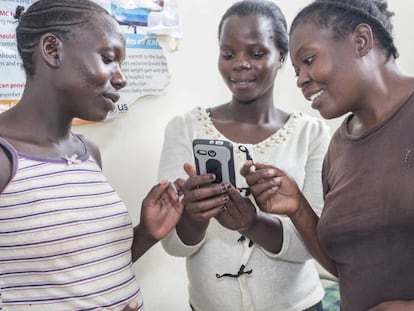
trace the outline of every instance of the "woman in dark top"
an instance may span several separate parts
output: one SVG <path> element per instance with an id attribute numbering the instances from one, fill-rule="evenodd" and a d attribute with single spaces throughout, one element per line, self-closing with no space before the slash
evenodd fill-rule
<path id="1" fill-rule="evenodd" d="M 385 1 L 359 0 L 317 0 L 301 10 L 293 21 L 290 32 L 290 55 L 297 77 L 297 84 L 311 104 L 327 119 L 338 117 L 350 113 L 333 136 L 323 167 L 323 180 L 325 204 L 320 221 L 292 179 L 276 167 L 255 163 L 256 171 L 251 170 L 252 162 L 248 163 L 241 169 L 258 201 L 259 207 L 268 212 L 287 214 L 303 237 L 312 254 L 322 265 L 339 278 L 342 311 L 414 310 L 414 147 L 414 97 L 414 78 L 404 75 L 398 68 L 395 60 L 399 56 L 392 37 L 391 13 Z"/>

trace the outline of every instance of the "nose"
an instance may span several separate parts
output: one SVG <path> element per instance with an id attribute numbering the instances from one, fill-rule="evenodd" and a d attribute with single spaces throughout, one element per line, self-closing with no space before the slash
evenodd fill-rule
<path id="1" fill-rule="evenodd" d="M 299 70 L 297 77 L 297 79 L 296 83 L 299 88 L 303 88 L 305 86 L 309 83 L 311 79 L 307 71 L 302 69 L 303 70 Z"/>
<path id="2" fill-rule="evenodd" d="M 249 70 L 251 69 L 251 65 L 247 60 L 241 59 L 236 59 L 233 64 L 232 67 L 233 70 Z"/>
<path id="3" fill-rule="evenodd" d="M 123 73 L 119 64 L 116 64 L 116 67 L 114 72 L 112 75 L 111 79 L 111 83 L 117 91 L 123 88 L 127 85 L 127 81 L 125 76 Z"/>

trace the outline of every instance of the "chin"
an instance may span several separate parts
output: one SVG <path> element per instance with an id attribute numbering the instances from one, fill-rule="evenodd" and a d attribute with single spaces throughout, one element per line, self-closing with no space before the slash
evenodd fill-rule
<path id="1" fill-rule="evenodd" d="M 93 115 L 85 116 L 83 119 L 83 120 L 91 122 L 99 122 L 103 121 L 107 118 L 108 114 L 109 113 L 102 113 L 100 114 L 96 114 L 92 116 Z"/>
<path id="2" fill-rule="evenodd" d="M 342 113 L 335 113 L 324 111 L 319 111 L 320 115 L 325 119 L 329 120 L 338 118 L 344 116 L 344 114 Z"/>
<path id="3" fill-rule="evenodd" d="M 322 105 L 317 108 L 313 108 L 318 111 L 322 118 L 323 117 L 325 119 L 332 119 L 338 117 L 337 113 L 334 112 L 336 111 L 332 111 L 328 109 L 323 109 Z"/>
<path id="4" fill-rule="evenodd" d="M 107 112 L 106 114 L 101 116 L 96 116 L 98 117 L 94 120 L 92 121 L 97 122 L 105 121 L 108 117 L 109 114 Z"/>
<path id="5" fill-rule="evenodd" d="M 234 97 L 239 103 L 244 104 L 249 104 L 253 102 L 254 102 L 257 97 L 247 96 L 234 96 Z"/>

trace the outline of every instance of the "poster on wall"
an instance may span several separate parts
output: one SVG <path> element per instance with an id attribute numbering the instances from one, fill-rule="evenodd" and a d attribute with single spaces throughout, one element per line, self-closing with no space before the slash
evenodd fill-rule
<path id="1" fill-rule="evenodd" d="M 160 41 L 168 37 L 169 43 L 178 41 L 180 37 L 178 18 L 178 0 L 96 0 L 96 2 L 108 10 L 117 21 L 126 39 L 127 56 L 121 67 L 128 83 L 126 87 L 120 91 L 121 97 L 114 112 L 108 118 L 116 117 L 120 113 L 124 113 L 128 111 L 129 106 L 143 96 L 152 95 L 162 95 L 169 81 L 169 75 L 168 66 L 165 55 L 166 49 L 161 46 Z M 20 58 L 17 51 L 15 31 L 17 25 L 14 15 L 17 5 L 28 7 L 38 0 L 0 0 L 1 4 L 0 13 L 0 73 L 0 112 L 7 110 L 18 102 L 25 85 L 25 76 Z M 74 124 L 83 124 L 83 120 L 75 120 Z"/>

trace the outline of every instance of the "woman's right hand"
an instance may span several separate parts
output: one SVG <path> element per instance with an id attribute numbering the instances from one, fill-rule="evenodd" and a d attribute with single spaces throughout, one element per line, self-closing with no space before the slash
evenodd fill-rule
<path id="1" fill-rule="evenodd" d="M 293 178 L 289 176 L 283 171 L 269 164 L 257 163 L 252 163 L 251 161 L 247 161 L 240 170 L 241 175 L 245 177 L 247 184 L 248 184 L 257 204 L 261 210 L 270 213 L 286 215 L 292 217 L 299 209 L 303 196 L 296 183 Z"/>
<path id="2" fill-rule="evenodd" d="M 182 201 L 185 206 L 185 209 L 188 215 L 193 219 L 197 221 L 207 221 L 211 218 L 215 217 L 223 211 L 223 206 L 228 202 L 229 198 L 226 193 L 231 186 L 228 184 L 220 184 L 212 183 L 215 179 L 214 174 L 207 174 L 197 175 L 195 167 L 187 162 L 184 166 L 184 170 L 189 176 L 186 180 L 182 179 L 178 179 L 175 183 L 180 192 L 183 196 Z"/>

